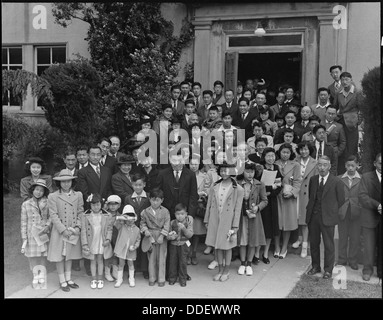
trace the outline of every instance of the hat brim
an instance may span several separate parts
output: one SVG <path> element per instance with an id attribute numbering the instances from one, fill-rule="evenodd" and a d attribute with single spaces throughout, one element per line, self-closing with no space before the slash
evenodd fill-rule
<path id="1" fill-rule="evenodd" d="M 121 162 L 119 161 L 118 160 L 117 165 L 128 164 L 132 164 L 136 162 L 133 160 L 131 161 L 125 161 Z"/>
<path id="2" fill-rule="evenodd" d="M 77 176 L 63 176 L 59 177 L 53 177 L 53 180 L 57 181 L 61 181 L 72 180 L 77 178 Z"/>

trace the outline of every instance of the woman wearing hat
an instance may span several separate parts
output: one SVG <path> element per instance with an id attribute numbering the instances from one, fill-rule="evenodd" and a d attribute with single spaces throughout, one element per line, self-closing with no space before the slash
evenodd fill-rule
<path id="1" fill-rule="evenodd" d="M 113 175 L 111 181 L 113 194 L 118 195 L 121 199 L 125 199 L 127 195 L 133 194 L 133 189 L 130 174 L 132 167 L 135 161 L 132 155 L 127 155 L 125 156 L 121 156 L 117 163 L 119 170 L 116 174 Z"/>
<path id="2" fill-rule="evenodd" d="M 52 180 L 55 180 L 58 190 L 48 195 L 48 204 L 49 212 L 53 225 L 49 246 L 48 255 L 48 260 L 52 262 L 56 262 L 56 266 L 60 283 L 60 286 L 63 291 L 70 291 L 70 288 L 75 289 L 79 286 L 71 280 L 71 273 L 72 259 L 82 259 L 81 242 L 79 238 L 81 229 L 81 217 L 84 205 L 82 193 L 74 191 L 73 189 L 77 176 L 72 176 L 71 171 L 64 169 Z"/>
<path id="3" fill-rule="evenodd" d="M 21 252 L 29 259 L 30 269 L 33 273 L 33 280 L 32 285 L 35 289 L 39 283 L 45 283 L 45 275 L 41 270 L 39 275 L 35 268 L 37 266 L 46 266 L 46 259 L 49 239 L 47 233 L 49 233 L 51 221 L 48 218 L 48 212 L 47 197 L 49 193 L 49 189 L 47 188 L 46 181 L 42 179 L 39 179 L 33 183 L 29 189 L 30 198 L 23 202 L 21 209 L 21 235 L 23 242 Z M 40 233 L 34 236 L 35 229 Z M 40 237 L 36 240 L 35 236 Z"/>
<path id="4" fill-rule="evenodd" d="M 45 164 L 41 158 L 37 157 L 32 157 L 25 163 L 26 167 L 26 172 L 27 176 L 21 179 L 20 184 L 20 195 L 24 202 L 26 200 L 31 196 L 29 192 L 30 187 L 39 179 L 43 179 L 46 181 L 46 185 L 50 192 L 53 192 L 52 185 L 52 179 L 50 175 L 44 174 Z"/>

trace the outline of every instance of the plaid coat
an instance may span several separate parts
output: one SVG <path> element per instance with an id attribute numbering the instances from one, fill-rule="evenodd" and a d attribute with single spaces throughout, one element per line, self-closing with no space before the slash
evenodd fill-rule
<path id="1" fill-rule="evenodd" d="M 32 227 L 35 226 L 42 227 L 49 226 L 51 223 L 48 213 L 47 197 L 42 197 L 38 204 L 31 198 L 23 202 L 21 209 L 21 236 L 23 241 L 27 239 L 27 245 L 25 248 L 25 256 L 30 257 L 34 257 L 47 256 L 48 242 L 42 245 L 43 246 L 38 246 L 36 241 L 32 235 Z"/>

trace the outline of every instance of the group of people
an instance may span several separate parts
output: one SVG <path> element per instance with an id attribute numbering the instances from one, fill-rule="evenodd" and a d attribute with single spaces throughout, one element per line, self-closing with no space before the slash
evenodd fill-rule
<path id="1" fill-rule="evenodd" d="M 28 175 L 20 181 L 20 192 L 23 199 L 21 226 L 23 245 L 22 251 L 29 259 L 34 285 L 44 280 L 44 275 L 34 271 L 36 265 L 45 265 L 45 259 L 56 263 L 61 290 L 68 291 L 79 287 L 71 279 L 71 269 L 80 270 L 79 260 L 83 259 L 86 272 L 92 277 L 90 288 L 103 288 L 104 280 L 115 281 L 115 287 L 121 287 L 125 263 L 127 259 L 130 286 L 135 286 L 135 272 L 141 272 L 150 285 L 174 285 L 177 281 L 184 287 L 190 279 L 186 266 L 198 264 L 197 253 L 199 241 L 205 239 L 205 254 L 215 253 L 208 269 L 218 269 L 212 280 L 227 281 L 230 276 L 230 263 L 237 258 L 241 260 L 237 274 L 252 276 L 254 263 L 270 263 L 269 252 L 273 243 L 273 258 L 285 259 L 292 234 L 296 234 L 292 247 L 301 249 L 301 257 L 306 258 L 310 246 L 312 267 L 307 274 L 321 273 L 319 248 L 322 235 L 325 249 L 323 278 L 331 278 L 335 262 L 357 269 L 361 232 L 364 239 L 363 279 L 368 281 L 372 274 L 377 244 L 377 274 L 381 279 L 381 153 L 375 157 L 375 172 L 359 174 L 358 142 L 360 121 L 359 112 L 360 94 L 355 87 L 350 73 L 342 71 L 341 66 L 333 66 L 329 69 L 334 81 L 328 88 L 318 88 L 318 104 L 303 107 L 294 96 L 294 88 L 289 86 L 277 93 L 275 105 L 267 105 L 268 89 L 238 86 L 242 91 L 224 90 L 221 80 L 214 83 L 214 91 L 201 90 L 201 84 L 184 82 L 171 88 L 172 101 L 164 105 L 158 118 L 142 117 L 140 132 L 136 134 L 127 152 L 120 152 L 120 139 L 116 136 L 101 139 L 97 144 L 67 150 L 63 158 L 66 167 L 52 177 L 44 173 L 44 160 L 32 157 L 27 163 Z M 335 257 L 334 229 L 337 224 L 339 232 L 339 256 Z M 154 157 L 144 145 L 155 136 Z"/>

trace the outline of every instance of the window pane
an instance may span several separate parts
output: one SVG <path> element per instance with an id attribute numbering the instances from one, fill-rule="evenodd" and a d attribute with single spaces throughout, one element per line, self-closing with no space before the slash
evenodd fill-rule
<path id="1" fill-rule="evenodd" d="M 20 48 L 9 48 L 10 65 L 11 64 L 22 64 L 22 49 Z"/>
<path id="2" fill-rule="evenodd" d="M 12 70 L 22 69 L 22 66 L 10 66 L 9 69 Z"/>
<path id="3" fill-rule="evenodd" d="M 278 35 L 274 36 L 265 36 L 261 37 L 253 36 L 229 37 L 229 46 L 232 47 L 255 46 L 273 46 L 296 45 L 301 45 L 301 35 Z"/>
<path id="4" fill-rule="evenodd" d="M 7 64 L 7 49 L 2 48 L 2 64 Z"/>
<path id="5" fill-rule="evenodd" d="M 44 70 L 45 70 L 50 67 L 48 66 L 39 66 L 37 67 L 37 71 L 38 77 L 39 75 L 40 77 Z"/>
<path id="6" fill-rule="evenodd" d="M 50 48 L 37 48 L 37 64 L 49 64 L 51 63 L 50 58 Z"/>
<path id="7" fill-rule="evenodd" d="M 65 63 L 66 61 L 66 48 L 52 48 L 52 63 Z"/>

